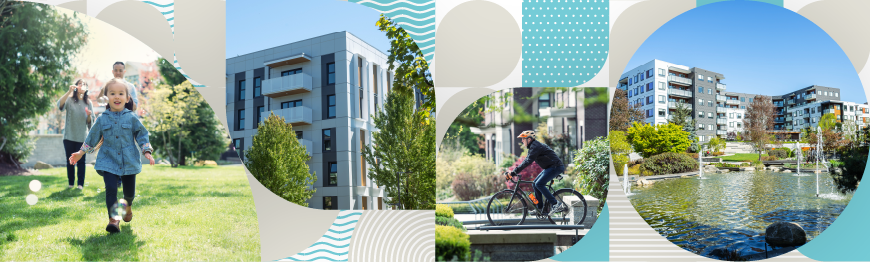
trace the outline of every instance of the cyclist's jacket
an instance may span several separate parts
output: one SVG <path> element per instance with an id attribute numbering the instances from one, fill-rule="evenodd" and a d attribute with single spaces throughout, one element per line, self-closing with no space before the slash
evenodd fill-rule
<path id="1" fill-rule="evenodd" d="M 537 141 L 538 140 L 534 140 L 530 143 L 527 156 L 524 160 L 518 167 L 514 169 L 514 172 L 518 174 L 525 168 L 535 162 L 543 169 L 546 169 L 552 166 L 563 165 L 562 161 L 559 158 L 553 150 L 548 146 Z"/>

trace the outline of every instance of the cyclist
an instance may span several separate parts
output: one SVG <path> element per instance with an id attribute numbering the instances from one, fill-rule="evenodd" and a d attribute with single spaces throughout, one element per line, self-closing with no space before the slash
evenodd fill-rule
<path id="1" fill-rule="evenodd" d="M 528 150 L 527 156 L 521 164 L 513 170 L 509 171 L 510 176 L 513 177 L 534 162 L 538 164 L 543 170 L 534 180 L 534 184 L 536 198 L 539 199 L 537 206 L 539 210 L 543 210 L 543 201 L 541 201 L 541 193 L 552 205 L 547 215 L 551 215 L 557 212 L 564 211 L 565 207 L 564 203 L 557 201 L 551 192 L 546 188 L 546 184 L 561 174 L 565 169 L 563 163 L 552 149 L 548 146 L 536 140 L 536 133 L 530 129 L 521 133 L 517 138 L 521 139 L 523 144 Z M 535 215 L 535 209 L 530 212 Z"/>

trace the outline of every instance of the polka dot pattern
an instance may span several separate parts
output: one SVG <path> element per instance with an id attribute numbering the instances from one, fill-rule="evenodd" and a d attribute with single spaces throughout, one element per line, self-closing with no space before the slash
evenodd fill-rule
<path id="1" fill-rule="evenodd" d="M 601 69 L 606 59 L 609 48 L 609 0 L 524 0 L 522 7 L 522 40 L 523 44 L 522 57 L 523 86 L 532 87 L 573 86 L 583 84 L 595 76 Z"/>

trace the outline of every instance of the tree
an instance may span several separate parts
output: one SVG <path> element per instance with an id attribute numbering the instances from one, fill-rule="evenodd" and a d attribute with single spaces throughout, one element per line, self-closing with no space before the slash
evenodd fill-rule
<path id="1" fill-rule="evenodd" d="M 745 117 L 743 121 L 747 135 L 744 139 L 750 142 L 753 147 L 757 151 L 759 156 L 758 160 L 761 161 L 761 156 L 765 149 L 766 145 L 772 141 L 768 131 L 773 129 L 775 121 L 775 108 L 769 96 L 757 95 L 746 109 Z"/>
<path id="2" fill-rule="evenodd" d="M 413 97 L 416 88 L 424 97 L 420 108 L 425 108 L 419 111 L 423 114 L 428 114 L 435 111 L 435 102 L 434 83 L 429 70 L 428 63 L 416 43 L 407 32 L 382 13 L 376 24 L 381 32 L 386 32 L 387 39 L 391 39 L 388 59 L 389 69 L 394 72 L 394 77 L 391 90 Z"/>
<path id="3" fill-rule="evenodd" d="M 428 121 L 429 114 L 417 114 L 414 110 L 414 103 L 413 96 L 397 92 L 390 92 L 388 96 L 383 110 L 376 112 L 373 116 L 373 121 L 378 131 L 372 133 L 372 147 L 363 147 L 363 155 L 369 167 L 368 177 L 384 188 L 390 203 L 398 204 L 400 188 L 402 206 L 406 209 L 433 209 L 435 204 L 435 121 Z M 401 182 L 401 186 L 397 187 L 397 182 Z"/>
<path id="4" fill-rule="evenodd" d="M 176 68 L 173 63 L 163 58 L 158 58 L 157 62 L 160 73 L 162 77 L 164 83 L 170 86 L 174 86 L 178 85 L 187 80 Z"/>
<path id="5" fill-rule="evenodd" d="M 824 131 L 832 130 L 837 124 L 837 120 L 836 115 L 832 113 L 827 113 L 829 114 L 824 114 L 819 120 L 818 126 Z"/>
<path id="6" fill-rule="evenodd" d="M 707 144 L 709 148 L 710 149 L 717 153 L 724 149 L 726 147 L 726 143 L 725 139 L 717 137 L 713 137 L 713 138 L 709 140 Z"/>
<path id="7" fill-rule="evenodd" d="M 624 131 L 610 131 L 608 135 L 608 139 L 612 156 L 613 162 L 617 173 L 622 175 L 623 171 L 624 165 L 628 163 L 630 159 L 628 155 L 631 153 L 631 145 L 628 143 L 626 135 Z"/>
<path id="8" fill-rule="evenodd" d="M 157 149 L 155 154 L 169 159 L 173 167 L 187 164 L 186 159 L 192 157 L 201 160 L 218 160 L 228 142 L 224 130 L 216 118 L 214 112 L 201 95 L 187 80 L 178 85 L 172 86 L 162 84 L 158 86 L 150 100 L 148 112 L 143 118 L 151 133 L 151 143 Z"/>
<path id="9" fill-rule="evenodd" d="M 271 114 L 259 125 L 257 134 L 253 136 L 251 148 L 245 151 L 245 165 L 254 177 L 265 187 L 277 195 L 289 201 L 302 206 L 308 206 L 307 201 L 315 194 L 316 189 L 311 189 L 317 178 L 316 173 L 309 173 L 309 167 L 306 163 L 310 158 L 304 146 L 299 143 L 291 124 L 285 122 L 283 117 Z"/>
<path id="10" fill-rule="evenodd" d="M 620 89 L 616 89 L 611 110 L 609 129 L 612 131 L 627 131 L 633 122 L 643 122 L 645 118 L 643 111 L 640 109 L 640 105 L 636 104 L 632 106 L 628 105 L 627 91 Z"/>
<path id="11" fill-rule="evenodd" d="M 693 152 L 699 152 L 700 148 L 698 144 L 699 142 L 697 138 L 696 131 L 696 121 L 692 117 L 692 111 L 686 106 L 682 103 L 678 103 L 675 111 L 672 115 L 671 113 L 671 117 L 668 121 L 679 126 L 683 127 L 683 131 L 689 132 L 689 138 L 692 142 L 690 146 L 689 145 L 689 150 Z"/>
<path id="12" fill-rule="evenodd" d="M 468 153 L 478 153 L 480 150 L 481 135 L 472 133 L 469 127 L 460 123 L 461 122 L 454 121 L 449 127 L 444 140 L 456 140 Z M 486 97 L 477 100 L 463 110 L 457 118 L 467 119 L 465 120 L 475 127 L 483 125 L 484 118 L 483 113 L 485 103 Z"/>
<path id="13" fill-rule="evenodd" d="M 692 144 L 688 137 L 689 133 L 682 130 L 682 127 L 671 123 L 653 126 L 649 124 L 635 122 L 628 130 L 628 138 L 635 152 L 638 152 L 642 157 L 646 158 L 666 152 L 682 153 Z"/>
<path id="14" fill-rule="evenodd" d="M 53 106 L 57 96 L 68 90 L 75 72 L 71 65 L 71 60 L 87 42 L 88 32 L 75 13 L 71 16 L 59 13 L 52 7 L 48 5 L 19 1 L 0 0 L 0 91 L 0 100 L 4 101 L 4 105 L 0 107 L 0 162 L 17 165 L 20 160 L 29 157 L 34 145 L 32 140 L 27 134 L 36 128 L 35 123 L 39 117 L 45 115 Z"/>

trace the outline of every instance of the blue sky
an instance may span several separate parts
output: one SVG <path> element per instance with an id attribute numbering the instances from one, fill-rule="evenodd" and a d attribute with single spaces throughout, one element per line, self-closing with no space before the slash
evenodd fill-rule
<path id="1" fill-rule="evenodd" d="M 231 0 L 226 2 L 227 13 L 226 36 L 226 57 L 229 58 L 334 32 L 343 31 L 350 32 L 386 54 L 389 48 L 389 41 L 384 32 L 379 31 L 375 24 L 379 18 L 380 13 L 374 9 L 350 2 L 333 0 L 287 0 L 249 1 Z"/>
<path id="2" fill-rule="evenodd" d="M 722 82 L 727 84 L 727 91 L 771 95 L 778 95 L 815 84 L 841 89 L 843 100 L 862 103 L 867 101 L 857 73 L 846 55 L 833 39 L 811 21 L 789 10 L 773 5 L 751 1 L 729 1 L 705 5 L 683 13 L 665 24 L 652 34 L 633 55 L 626 69 L 631 69 L 655 59 L 691 67 L 697 67 L 724 74 L 726 78 Z"/>

